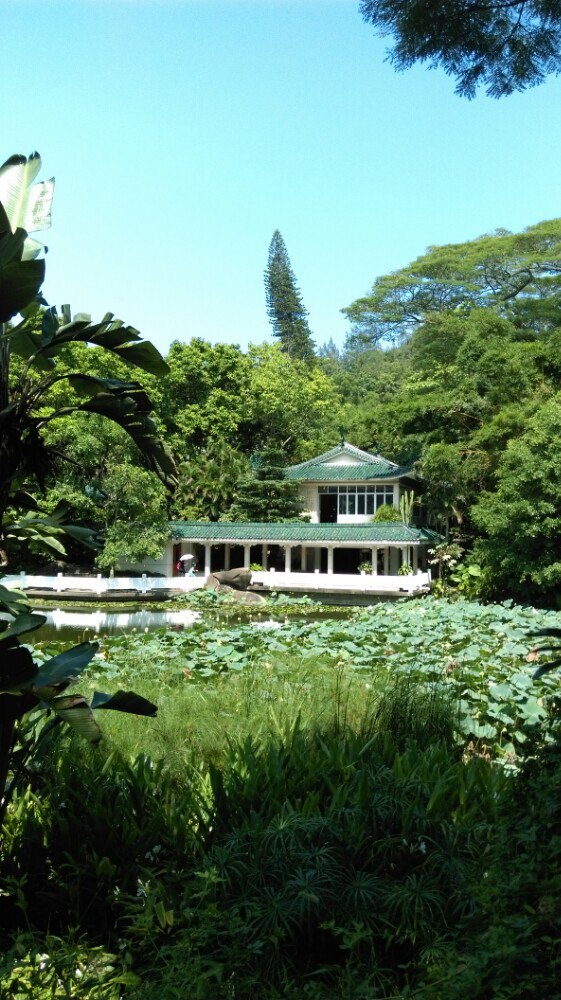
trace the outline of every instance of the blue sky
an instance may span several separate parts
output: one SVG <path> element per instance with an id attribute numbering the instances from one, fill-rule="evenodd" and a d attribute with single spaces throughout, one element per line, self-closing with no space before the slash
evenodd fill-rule
<path id="1" fill-rule="evenodd" d="M 398 75 L 383 58 L 388 42 L 377 38 L 359 14 L 356 0 L 14 0 L 3 0 L 0 11 L 3 84 L 1 158 L 38 149 L 43 159 L 42 177 L 56 175 L 56 192 L 44 290 L 48 301 L 100 316 L 108 309 L 138 328 L 164 351 L 172 340 L 196 337 L 245 345 L 271 339 L 262 280 L 273 229 L 282 232 L 317 342 L 343 343 L 348 324 L 338 311 L 368 290 L 375 277 L 405 265 L 429 245 L 463 241 L 499 227 L 515 230 L 561 214 L 560 79 L 552 78 L 539 88 L 495 102 L 482 95 L 470 103 L 453 95 L 454 83 L 444 73 L 420 68 Z"/>

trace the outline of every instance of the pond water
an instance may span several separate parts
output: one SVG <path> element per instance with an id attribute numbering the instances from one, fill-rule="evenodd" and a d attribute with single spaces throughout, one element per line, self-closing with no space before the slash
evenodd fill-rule
<path id="1" fill-rule="evenodd" d="M 78 642 L 92 639 L 94 636 L 117 635 L 132 631 L 145 632 L 167 628 L 179 629 L 187 628 L 204 615 L 220 618 L 220 610 L 202 611 L 188 609 L 178 610 L 147 610 L 141 607 L 119 611 L 109 606 L 104 608 L 68 607 L 52 610 L 33 609 L 38 613 L 44 614 L 47 619 L 46 625 L 30 634 L 28 641 L 37 642 L 54 640 L 64 642 Z M 325 618 L 347 617 L 350 609 L 323 606 L 318 605 L 317 611 L 308 611 L 301 617 L 307 621 Z M 259 615 L 252 621 L 249 617 L 248 622 L 256 627 L 275 627 L 285 619 L 280 607 L 275 613 L 265 608 L 266 619 Z M 291 620 L 295 617 L 292 611 Z"/>
<path id="2" fill-rule="evenodd" d="M 54 639 L 62 641 L 79 641 L 91 638 L 95 635 L 116 635 L 135 630 L 141 632 L 164 628 L 183 628 L 189 626 L 200 617 L 201 613 L 193 610 L 155 611 L 140 609 L 123 612 L 113 610 L 72 608 L 46 611 L 35 610 L 48 618 L 46 624 L 33 633 L 33 641 L 46 641 Z"/>

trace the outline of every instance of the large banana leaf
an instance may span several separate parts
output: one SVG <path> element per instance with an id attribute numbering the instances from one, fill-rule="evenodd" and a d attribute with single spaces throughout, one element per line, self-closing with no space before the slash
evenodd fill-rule
<path id="1" fill-rule="evenodd" d="M 58 685 L 64 682 L 77 677 L 89 663 L 99 648 L 99 644 L 95 642 L 84 642 L 51 658 L 41 665 L 34 680 L 34 688 L 40 693 L 41 689 Z"/>
<path id="2" fill-rule="evenodd" d="M 108 709 L 140 715 L 147 717 L 156 717 L 158 707 L 133 692 L 118 691 L 112 696 L 96 691 L 91 706 L 81 694 L 55 696 L 50 703 L 50 707 L 81 736 L 91 743 L 96 744 L 101 740 L 101 732 L 91 709 Z"/>
<path id="3" fill-rule="evenodd" d="M 41 160 L 37 153 L 33 153 L 29 158 L 19 155 L 11 157 L 0 168 L 0 323 L 5 323 L 29 304 L 37 295 L 44 279 L 45 267 L 44 261 L 36 259 L 44 248 L 42 244 L 29 237 L 30 232 L 46 229 L 50 224 L 54 183 L 53 179 L 33 184 L 41 165 Z"/>
<path id="4" fill-rule="evenodd" d="M 153 344 L 142 340 L 138 330 L 125 324 L 108 312 L 99 323 L 92 324 L 89 315 L 79 314 L 67 322 L 68 307 L 62 307 L 62 324 L 55 308 L 51 307 L 44 312 L 42 320 L 42 332 L 38 334 L 29 328 L 28 319 L 4 334 L 13 352 L 26 360 L 33 359 L 33 365 L 42 370 L 53 366 L 53 358 L 65 344 L 79 342 L 89 343 L 111 351 L 127 363 L 134 365 L 151 374 L 162 376 L 169 372 L 169 367 Z M 0 266 L 2 261 L 0 244 Z"/>
<path id="5" fill-rule="evenodd" d="M 26 601 L 25 595 L 20 591 L 5 587 L 0 582 L 0 611 L 4 611 L 13 616 L 29 611 L 29 606 Z"/>
<path id="6" fill-rule="evenodd" d="M 109 392 L 100 392 L 79 406 L 65 407 L 48 416 L 42 423 L 46 423 L 61 416 L 78 411 L 91 412 L 107 417 L 121 426 L 129 435 L 143 454 L 150 469 L 155 472 L 168 489 L 173 490 L 177 484 L 177 471 L 171 452 L 167 446 L 159 437 L 156 424 L 149 414 L 151 403 L 144 390 L 138 385 L 120 383 L 118 387 Z M 81 376 L 79 381 L 84 387 L 87 380 Z M 92 384 L 97 380 L 91 379 Z"/>
<path id="7" fill-rule="evenodd" d="M 116 710 L 122 712 L 151 717 L 157 716 L 157 706 L 141 696 L 129 691 L 118 690 L 112 696 L 101 692 L 95 692 L 91 704 L 92 709 Z"/>
<path id="8" fill-rule="evenodd" d="M 35 508 L 29 509 L 23 514 L 16 516 L 5 515 L 3 526 L 5 536 L 16 538 L 20 541 L 33 542 L 62 555 L 67 554 L 62 540 L 65 536 L 69 536 L 84 546 L 95 549 L 99 547 L 99 541 L 96 533 L 93 529 L 68 523 L 71 513 L 70 505 L 65 501 L 60 501 L 50 514 L 39 513 Z M 10 499 L 19 506 L 16 499 L 17 494 L 10 494 Z"/>
<path id="9" fill-rule="evenodd" d="M 44 279 L 45 269 L 45 260 L 24 259 L 26 232 L 18 228 L 15 233 L 11 232 L 9 223 L 0 203 L 0 323 L 5 323 L 27 306 L 38 293 Z"/>
<path id="10" fill-rule="evenodd" d="M 150 342 L 142 341 L 139 331 L 125 324 L 108 311 L 99 323 L 92 323 L 89 315 L 79 314 L 67 322 L 69 311 L 68 307 L 63 307 L 62 324 L 55 309 L 50 307 L 43 316 L 38 356 L 51 357 L 57 353 L 62 345 L 68 343 L 83 342 L 102 347 L 114 353 L 126 362 L 137 366 L 151 374 L 162 376 L 169 372 L 169 367 L 155 347 Z"/>
<path id="11" fill-rule="evenodd" d="M 35 311 L 29 311 L 29 315 L 25 315 L 21 322 L 0 334 L 0 345 L 3 341 L 8 343 L 11 352 L 24 360 L 34 358 L 34 367 L 40 371 L 50 371 L 55 368 L 55 361 L 51 358 L 38 354 L 41 348 L 41 336 L 33 330 L 30 321 L 33 317 Z M 28 313 L 28 309 L 24 308 L 19 312 Z M 33 305 L 39 306 L 36 300 Z"/>
<path id="12" fill-rule="evenodd" d="M 55 697 L 49 704 L 59 717 L 84 739 L 93 744 L 97 744 L 101 739 L 101 731 L 94 717 L 90 706 L 84 697 L 78 693 L 73 695 L 64 695 Z"/>
<path id="13" fill-rule="evenodd" d="M 51 211 L 54 189 L 54 179 L 33 183 L 39 172 L 41 165 L 41 159 L 38 153 L 34 152 L 28 158 L 22 155 L 13 155 L 0 168 L 0 202 L 4 207 L 13 232 L 21 228 L 28 233 L 46 229 L 51 225 Z"/>
<path id="14" fill-rule="evenodd" d="M 0 653 L 7 640 L 15 636 L 31 631 L 35 630 L 45 624 L 47 618 L 43 615 L 26 612 L 18 613 L 13 622 L 2 620 L 0 622 Z"/>

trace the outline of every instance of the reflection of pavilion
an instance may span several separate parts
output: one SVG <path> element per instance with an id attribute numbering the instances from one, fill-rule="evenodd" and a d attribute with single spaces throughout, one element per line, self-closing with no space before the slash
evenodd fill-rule
<path id="1" fill-rule="evenodd" d="M 357 575 L 359 565 L 367 562 L 373 576 L 396 577 L 401 567 L 408 566 L 414 574 L 426 567 L 426 548 L 438 541 L 439 536 L 429 529 L 396 522 L 372 523 L 372 517 L 383 503 L 398 508 L 402 494 L 414 486 L 417 478 L 410 467 L 401 466 L 342 442 L 339 446 L 313 459 L 285 470 L 286 477 L 299 483 L 309 523 L 171 522 L 172 537 L 161 560 L 146 567 L 170 577 L 181 556 L 193 554 L 199 571 L 209 572 L 232 567 L 259 565 L 263 571 L 275 571 L 283 574 Z"/>

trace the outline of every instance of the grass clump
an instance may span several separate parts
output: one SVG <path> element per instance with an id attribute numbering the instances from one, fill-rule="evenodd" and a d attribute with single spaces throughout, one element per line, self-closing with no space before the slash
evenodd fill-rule
<path id="1" fill-rule="evenodd" d="M 76 758 L 76 744 L 53 743 L 27 792 L 15 801 L 5 831 L 2 886 L 17 886 L 19 894 L 3 931 L 22 922 L 33 931 L 60 935 L 77 927 L 93 946 L 118 954 L 124 942 L 129 964 L 141 985 L 126 985 L 126 996 L 173 996 L 180 986 L 190 996 L 271 998 L 304 985 L 338 996 L 367 985 L 373 997 L 407 983 L 435 935 L 444 942 L 477 905 L 473 891 L 490 831 L 482 820 L 493 812 L 501 776 L 482 758 L 465 764 L 454 741 L 452 722 L 446 731 L 441 721 L 448 708 L 434 695 L 422 727 L 406 737 L 407 719 L 399 719 L 400 692 L 396 687 L 393 709 L 353 706 L 339 674 L 334 676 L 329 709 L 319 722 L 310 710 L 288 717 L 269 709 L 265 726 L 257 685 L 251 696 L 249 721 L 261 723 L 223 738 L 221 753 L 204 753 L 204 741 L 183 767 L 139 755 L 131 762 L 116 748 L 102 765 L 93 749 Z M 407 718 L 412 718 L 413 688 L 404 704 Z"/>

